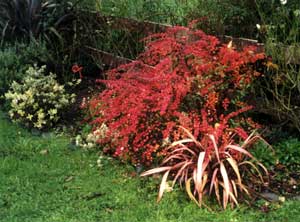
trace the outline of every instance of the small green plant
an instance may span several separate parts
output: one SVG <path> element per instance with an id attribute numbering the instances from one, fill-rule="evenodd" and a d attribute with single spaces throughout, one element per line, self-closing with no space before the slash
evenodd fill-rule
<path id="1" fill-rule="evenodd" d="M 299 139 L 295 138 L 290 138 L 276 144 L 271 147 L 275 148 L 271 151 L 268 149 L 264 143 L 260 143 L 252 149 L 252 154 L 261 162 L 268 168 L 274 167 L 277 164 L 284 165 L 288 169 L 291 171 L 299 170 L 300 168 L 300 143 Z"/>
<path id="2" fill-rule="evenodd" d="M 10 107 L 9 114 L 12 119 L 24 124 L 28 127 L 32 127 L 40 129 L 46 128 L 51 126 L 59 120 L 62 110 L 66 109 L 69 105 L 75 101 L 75 94 L 70 94 L 66 92 L 64 86 L 59 84 L 56 80 L 56 75 L 51 73 L 49 75 L 45 75 L 45 66 L 39 68 L 35 66 L 33 67 L 29 67 L 24 78 L 21 83 L 13 82 L 10 90 L 5 94 L 5 98 L 10 101 Z"/>
<path id="3" fill-rule="evenodd" d="M 269 149 L 267 149 L 271 147 L 267 145 L 268 144 L 262 142 L 258 142 L 253 148 L 251 151 L 251 152 L 255 158 L 256 158 L 268 168 L 268 169 L 275 165 L 277 163 L 278 159 L 274 150 Z"/>
<path id="4" fill-rule="evenodd" d="M 298 167 L 299 170 L 300 168 L 300 143 L 299 139 L 293 138 L 295 139 L 290 139 L 280 143 L 276 146 L 276 153 L 278 157 L 280 163 L 288 167 Z"/>

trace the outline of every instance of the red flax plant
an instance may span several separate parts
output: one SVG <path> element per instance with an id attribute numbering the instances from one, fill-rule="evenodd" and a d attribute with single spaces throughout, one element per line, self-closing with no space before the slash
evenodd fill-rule
<path id="1" fill-rule="evenodd" d="M 200 128 L 205 128 L 207 131 L 196 137 L 192 132 L 183 126 L 179 126 L 182 138 L 172 143 L 167 149 L 169 152 L 162 162 L 162 166 L 147 171 L 141 174 L 141 176 L 146 176 L 158 173 L 164 173 L 161 182 L 157 201 L 160 201 L 165 190 L 168 186 L 167 180 L 170 175 L 173 179 L 171 189 L 178 181 L 180 185 L 184 184 L 188 195 L 200 208 L 203 205 L 207 207 L 203 201 L 203 195 L 214 195 L 219 203 L 225 209 L 230 201 L 232 208 L 234 205 L 238 206 L 238 199 L 245 199 L 251 197 L 254 182 L 256 183 L 267 184 L 268 177 L 268 173 L 265 167 L 255 159 L 248 150 L 258 139 L 264 141 L 261 137 L 253 133 L 249 136 L 242 128 L 229 128 L 228 121 L 240 113 L 245 111 L 251 107 L 247 107 L 232 113 L 221 119 L 220 123 L 215 124 L 215 126 L 209 126 L 204 119 L 200 124 Z M 246 179 L 251 177 L 251 180 Z"/>
<path id="2" fill-rule="evenodd" d="M 149 165 L 158 157 L 165 155 L 165 142 L 172 138 L 173 127 L 178 126 L 184 117 L 193 115 L 195 131 L 200 131 L 197 121 L 203 117 L 202 110 L 206 112 L 206 121 L 212 125 L 218 122 L 221 115 L 227 114 L 240 108 L 246 90 L 257 75 L 252 64 L 264 56 L 260 54 L 255 54 L 253 48 L 245 48 L 241 53 L 226 45 L 221 45 L 216 37 L 207 35 L 199 30 L 194 30 L 184 27 L 174 27 L 163 33 L 152 35 L 146 39 L 147 44 L 145 52 L 135 61 L 112 70 L 107 73 L 107 80 L 98 80 L 108 86 L 105 90 L 91 99 L 87 106 L 94 131 L 106 124 L 108 128 L 105 138 L 101 138 L 98 143 L 106 146 L 106 152 L 135 164 L 139 163 Z"/>

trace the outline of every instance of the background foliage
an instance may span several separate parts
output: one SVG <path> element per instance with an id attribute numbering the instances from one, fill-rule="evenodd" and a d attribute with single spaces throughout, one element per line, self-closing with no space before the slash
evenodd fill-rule
<path id="1" fill-rule="evenodd" d="M 41 44 L 37 44 L 33 42 L 29 44 L 25 43 L 17 43 L 12 44 L 7 44 L 0 52 L 0 100 L 2 104 L 4 98 L 1 98 L 8 89 L 13 81 L 19 81 L 23 78 L 25 74 L 25 70 L 31 65 L 36 64 L 41 64 L 39 65 L 45 64 L 48 58 L 47 51 L 45 45 Z"/>

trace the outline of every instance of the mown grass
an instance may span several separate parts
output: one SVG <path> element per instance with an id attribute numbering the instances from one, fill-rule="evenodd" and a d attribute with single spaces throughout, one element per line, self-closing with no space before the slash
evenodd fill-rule
<path id="1" fill-rule="evenodd" d="M 188 200 L 185 194 L 178 189 L 165 195 L 160 205 L 155 202 L 159 180 L 153 178 L 142 179 L 134 175 L 136 170 L 132 167 L 104 157 L 102 161 L 102 167 L 98 167 L 96 163 L 98 157 L 95 151 L 89 152 L 69 147 L 69 138 L 64 135 L 47 134 L 43 136 L 33 136 L 25 130 L 9 122 L 1 112 L 0 114 L 0 221 L 10 222 L 15 221 L 25 222 L 46 221 L 79 222 L 98 221 L 126 221 L 130 222 L 139 221 L 153 222 L 174 221 L 293 221 L 300 221 L 300 203 L 296 201 L 287 201 L 283 205 L 275 204 L 271 205 L 273 209 L 268 213 L 264 213 L 257 209 L 242 206 L 238 209 L 223 211 L 211 203 L 211 207 L 216 210 L 212 213 L 205 209 L 200 209 Z"/>

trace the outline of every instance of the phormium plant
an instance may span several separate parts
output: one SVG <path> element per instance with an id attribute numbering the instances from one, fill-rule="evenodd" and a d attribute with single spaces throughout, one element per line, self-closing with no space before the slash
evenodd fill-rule
<path id="1" fill-rule="evenodd" d="M 225 128 L 227 119 L 226 117 L 220 125 L 216 125 L 210 134 L 203 134 L 200 141 L 196 139 L 192 133 L 184 127 L 180 127 L 186 138 L 175 141 L 168 147 L 169 152 L 163 161 L 162 166 L 142 173 L 141 176 L 147 176 L 152 174 L 164 172 L 161 183 L 157 201 L 159 202 L 166 188 L 169 175 L 173 176 L 172 189 L 177 181 L 180 185 L 184 184 L 187 192 L 190 198 L 200 207 L 203 205 L 206 206 L 203 202 L 203 196 L 214 194 L 219 204 L 226 208 L 229 201 L 232 206 L 238 205 L 238 198 L 246 200 L 251 197 L 251 191 L 256 185 L 265 184 L 267 180 L 268 173 L 265 167 L 255 159 L 247 149 L 255 142 L 259 139 L 263 139 L 259 136 L 252 134 L 242 141 L 241 145 L 234 142 L 241 137 L 236 129 Z"/>

